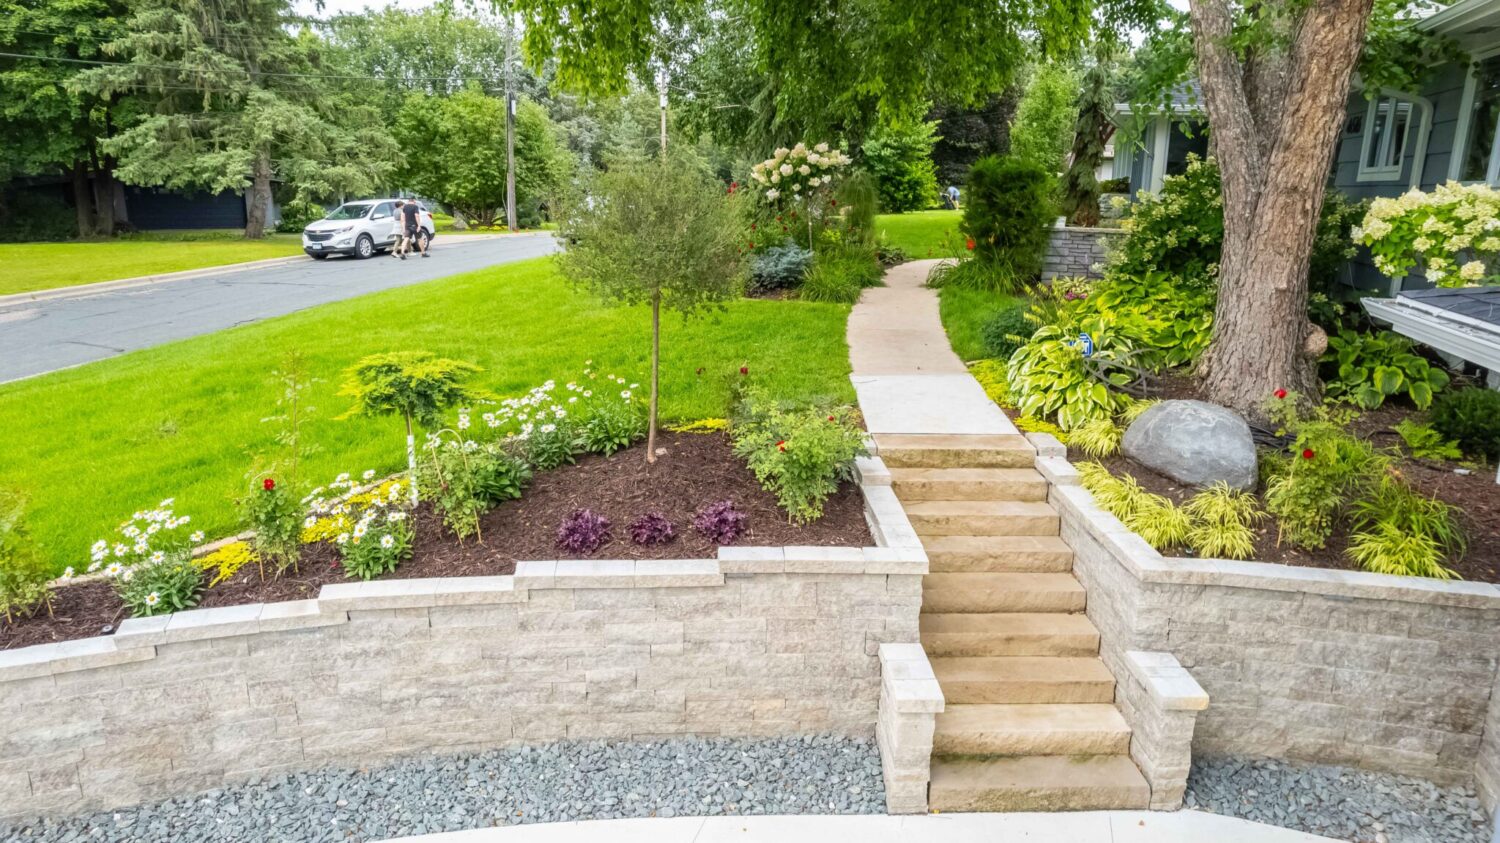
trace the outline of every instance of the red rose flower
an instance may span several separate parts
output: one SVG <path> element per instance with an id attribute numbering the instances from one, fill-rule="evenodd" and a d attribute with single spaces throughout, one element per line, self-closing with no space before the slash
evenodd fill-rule
<path id="1" fill-rule="evenodd" d="M 828 415 L 827 420 L 831 422 L 836 420 L 834 415 Z"/>
<path id="2" fill-rule="evenodd" d="M 779 451 L 784 452 L 786 449 L 784 440 L 777 442 L 777 447 Z"/>
<path id="3" fill-rule="evenodd" d="M 1284 389 L 1278 389 L 1272 394 L 1278 399 L 1284 399 L 1287 395 L 1287 391 Z"/>
<path id="4" fill-rule="evenodd" d="M 973 238 L 968 238 L 966 241 L 966 248 L 971 251 L 974 250 L 976 244 Z"/>
<path id="5" fill-rule="evenodd" d="M 1302 452 L 1302 458 L 1306 460 L 1310 460 L 1314 458 L 1315 454 L 1312 449 L 1304 449 Z"/>
<path id="6" fill-rule="evenodd" d="M 748 375 L 748 371 L 749 371 L 747 366 L 743 366 L 739 369 L 741 375 Z"/>
<path id="7" fill-rule="evenodd" d="M 269 491 L 273 490 L 275 487 L 275 483 L 274 479 L 268 477 L 264 479 L 263 484 L 264 490 Z"/>
<path id="8" fill-rule="evenodd" d="M 833 207 L 837 207 L 839 202 L 835 199 L 831 199 L 829 204 Z"/>

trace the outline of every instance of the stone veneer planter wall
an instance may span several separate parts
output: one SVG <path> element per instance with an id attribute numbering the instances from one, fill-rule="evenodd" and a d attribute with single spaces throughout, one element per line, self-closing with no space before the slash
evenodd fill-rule
<path id="1" fill-rule="evenodd" d="M 1087 614 L 1101 632 L 1105 660 L 1119 677 L 1128 650 L 1158 650 L 1172 653 L 1206 689 L 1213 703 L 1198 716 L 1192 746 L 1195 753 L 1278 757 L 1353 766 L 1423 777 L 1443 783 L 1475 783 L 1491 809 L 1500 795 L 1500 695 L 1497 691 L 1497 665 L 1500 661 L 1500 586 L 1236 561 L 1163 557 L 1093 501 L 1054 438 L 1034 437 L 1041 445 L 1038 467 L 1051 484 L 1049 499 L 1061 515 L 1063 536 L 1076 551 L 1075 572 L 1089 591 Z"/>
<path id="2" fill-rule="evenodd" d="M 404 753 L 466 751 L 567 738 L 637 739 L 684 734 L 744 736 L 827 732 L 873 735 L 881 692 L 880 645 L 917 640 L 922 578 L 928 562 L 878 459 L 861 460 L 868 516 L 877 548 L 722 547 L 717 560 L 520 562 L 513 576 L 360 582 L 326 586 L 314 600 L 199 610 L 123 622 L 117 635 L 0 652 L 0 819 L 107 808 L 194 791 L 266 774 L 334 764 L 367 764 Z"/>
<path id="3" fill-rule="evenodd" d="M 1044 260 L 1041 276 L 1045 281 L 1057 277 L 1081 277 L 1098 278 L 1101 273 L 1095 268 L 1105 262 L 1109 251 L 1123 234 L 1122 230 L 1117 228 L 1091 228 L 1068 226 L 1054 226 L 1050 231 L 1049 245 Z"/>

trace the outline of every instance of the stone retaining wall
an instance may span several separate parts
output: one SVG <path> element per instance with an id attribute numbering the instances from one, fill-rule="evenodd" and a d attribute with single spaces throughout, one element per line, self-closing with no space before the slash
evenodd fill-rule
<path id="1" fill-rule="evenodd" d="M 1423 777 L 1444 783 L 1476 782 L 1492 807 L 1500 790 L 1500 699 L 1496 667 L 1500 660 L 1500 589 L 1491 584 L 1441 581 L 1228 560 L 1165 558 L 1095 504 L 1065 459 L 1045 456 L 1038 465 L 1052 484 L 1049 498 L 1062 516 L 1062 534 L 1076 552 L 1075 572 L 1089 591 L 1087 614 L 1102 633 L 1104 659 L 1119 678 L 1127 650 L 1157 650 L 1172 653 L 1204 687 L 1213 703 L 1198 716 L 1192 747 L 1197 753 L 1268 756 L 1361 767 Z"/>
<path id="2" fill-rule="evenodd" d="M 1057 277 L 1101 277 L 1098 267 L 1105 262 L 1109 251 L 1123 234 L 1120 229 L 1055 226 L 1050 230 L 1050 239 L 1041 275 L 1045 281 Z"/>
<path id="3" fill-rule="evenodd" d="M 815 733 L 874 734 L 881 691 L 880 645 L 915 641 L 926 558 L 887 487 L 865 489 L 878 548 L 724 548 L 710 560 L 521 562 L 513 576 L 349 583 L 326 586 L 315 600 L 198 610 L 123 622 L 117 635 L 0 652 L 0 819 L 115 807 L 210 788 L 232 781 L 329 764 L 364 765 L 405 753 L 458 752 L 567 738 L 641 739 L 682 734 L 744 736 Z"/>

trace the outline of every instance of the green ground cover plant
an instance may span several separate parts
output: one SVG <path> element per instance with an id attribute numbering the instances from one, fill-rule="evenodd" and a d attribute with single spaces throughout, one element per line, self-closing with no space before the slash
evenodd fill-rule
<path id="1" fill-rule="evenodd" d="M 0 387 L 0 422 L 9 446 L 0 450 L 0 476 L 5 484 L 31 491 L 29 519 L 39 552 L 54 573 L 87 558 L 89 536 L 107 533 L 143 501 L 177 497 L 204 531 L 222 536 L 239 524 L 233 501 L 243 495 L 244 455 L 274 449 L 277 430 L 262 421 L 281 388 L 266 375 L 279 367 L 288 350 L 299 349 L 312 382 L 304 397 L 313 406 L 336 408 L 345 404 L 335 396 L 339 373 L 365 356 L 401 347 L 425 347 L 439 355 L 470 360 L 484 369 L 473 385 L 496 395 L 516 395 L 559 372 L 576 371 L 590 358 L 603 371 L 643 371 L 647 365 L 651 323 L 644 307 L 610 308 L 569 287 L 544 258 L 361 297 Z M 712 376 L 744 367 L 778 399 L 852 401 L 845 336 L 847 305 L 745 299 L 728 302 L 724 311 L 687 323 L 668 319 L 662 330 L 675 341 L 663 344 L 663 418 L 669 421 L 723 417 L 732 381 Z M 388 476 L 405 462 L 392 440 L 391 420 L 339 419 L 329 412 L 309 419 L 301 434 L 322 447 L 305 457 L 304 476 L 330 476 L 349 463 L 367 465 Z"/>

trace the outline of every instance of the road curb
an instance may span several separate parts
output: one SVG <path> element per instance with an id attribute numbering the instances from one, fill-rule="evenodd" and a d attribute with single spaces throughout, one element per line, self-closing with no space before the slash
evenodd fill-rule
<path id="1" fill-rule="evenodd" d="M 252 270 L 269 268 L 310 260 L 306 253 L 289 256 L 215 266 L 170 273 L 166 273 L 44 290 L 11 294 L 0 296 L 0 310 L 11 306 L 87 297 L 174 281 L 189 280 L 203 276 L 231 274 Z M 445 234 L 441 241 L 443 248 L 516 236 L 527 236 L 534 232 L 520 234 L 471 234 L 465 235 Z"/>

